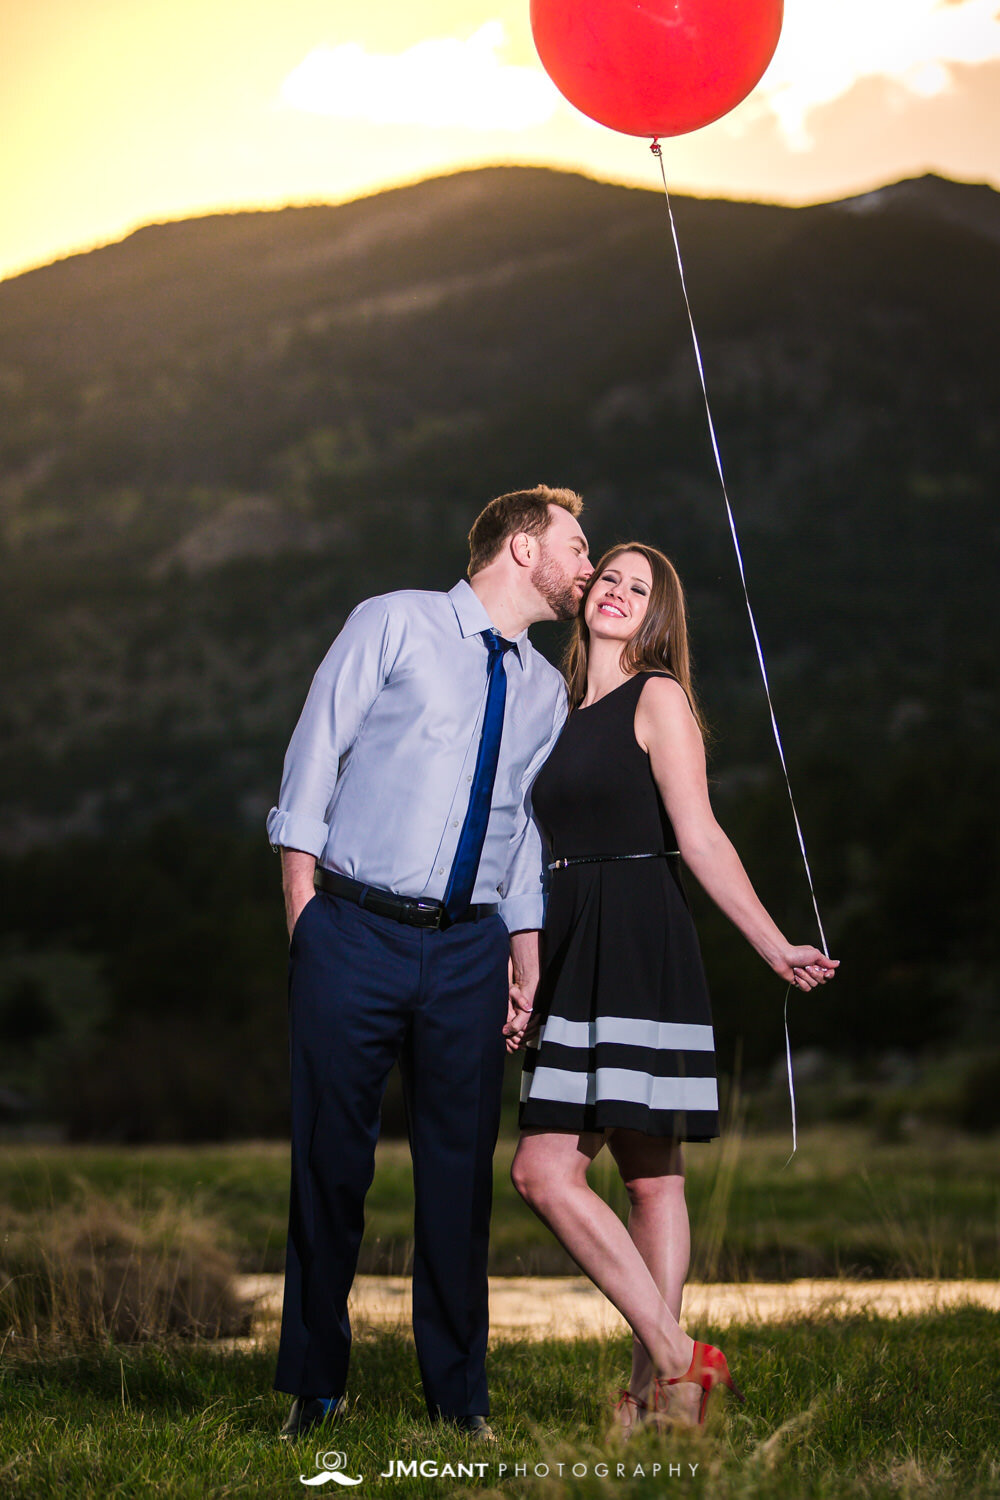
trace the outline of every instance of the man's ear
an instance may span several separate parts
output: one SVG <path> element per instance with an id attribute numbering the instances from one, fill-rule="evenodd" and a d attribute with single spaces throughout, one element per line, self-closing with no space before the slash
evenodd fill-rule
<path id="1" fill-rule="evenodd" d="M 522 567 L 531 566 L 535 560 L 535 538 L 523 531 L 512 534 L 509 543 L 511 554 L 517 564 Z"/>

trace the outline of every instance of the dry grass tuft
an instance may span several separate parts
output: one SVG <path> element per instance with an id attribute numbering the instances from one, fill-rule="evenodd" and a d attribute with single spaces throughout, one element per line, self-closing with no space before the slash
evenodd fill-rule
<path id="1" fill-rule="evenodd" d="M 5 1342 L 96 1341 L 134 1342 L 169 1337 L 231 1337 L 249 1332 L 250 1307 L 237 1293 L 235 1260 L 221 1243 L 219 1226 L 179 1205 L 164 1203 L 146 1215 L 96 1196 L 89 1196 L 80 1203 L 28 1214 L 5 1213 L 0 1230 L 0 1336 Z"/>
<path id="2" fill-rule="evenodd" d="M 765 1470 L 772 1470 L 785 1461 L 788 1449 L 801 1442 L 812 1427 L 825 1416 L 828 1403 L 826 1395 L 817 1395 L 808 1406 L 789 1417 L 765 1439 L 757 1444 L 754 1455 Z"/>

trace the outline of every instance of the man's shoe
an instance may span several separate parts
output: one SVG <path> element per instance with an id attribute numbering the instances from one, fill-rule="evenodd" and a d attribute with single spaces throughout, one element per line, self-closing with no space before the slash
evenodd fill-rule
<path id="1" fill-rule="evenodd" d="M 471 1414 L 461 1416 L 451 1419 L 457 1428 L 475 1442 L 492 1443 L 497 1441 L 496 1436 L 486 1417 L 482 1415 Z"/>
<path id="2" fill-rule="evenodd" d="M 299 1396 L 294 1399 L 289 1417 L 279 1435 L 282 1440 L 293 1440 L 304 1435 L 325 1423 L 331 1423 L 343 1414 L 346 1409 L 345 1397 L 341 1397 L 329 1402 L 321 1398 Z"/>

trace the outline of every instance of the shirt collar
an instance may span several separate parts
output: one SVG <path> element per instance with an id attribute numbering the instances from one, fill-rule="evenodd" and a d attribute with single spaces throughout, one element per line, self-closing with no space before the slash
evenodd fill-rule
<path id="1" fill-rule="evenodd" d="M 452 602 L 463 638 L 480 634 L 482 631 L 495 628 L 478 596 L 466 580 L 460 580 L 449 592 L 448 596 Z M 529 647 L 527 628 L 512 640 L 520 665 L 524 668 Z"/>

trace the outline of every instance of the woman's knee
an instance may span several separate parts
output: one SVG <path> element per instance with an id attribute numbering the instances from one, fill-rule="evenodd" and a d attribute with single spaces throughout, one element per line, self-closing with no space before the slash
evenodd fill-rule
<path id="1" fill-rule="evenodd" d="M 512 1183 L 519 1194 L 528 1204 L 532 1203 L 539 1177 L 529 1156 L 524 1150 L 519 1147 L 511 1164 L 510 1172 Z"/>
<path id="2" fill-rule="evenodd" d="M 570 1185 L 568 1180 L 573 1174 L 567 1170 L 566 1163 L 529 1144 L 522 1142 L 515 1154 L 511 1167 L 511 1179 L 515 1188 L 522 1198 L 535 1210 L 540 1210 L 557 1199 Z"/>
<path id="3" fill-rule="evenodd" d="M 685 1201 L 684 1177 L 679 1174 L 660 1174 L 651 1176 L 636 1174 L 622 1177 L 630 1205 L 634 1209 L 642 1209 L 656 1206 L 667 1208 L 674 1206 L 681 1207 Z"/>
<path id="4" fill-rule="evenodd" d="M 625 1184 L 642 1182 L 669 1181 L 679 1185 L 679 1191 L 683 1194 L 683 1158 L 681 1142 L 671 1138 L 650 1137 L 642 1132 L 618 1129 L 611 1133 L 609 1145 Z"/>

